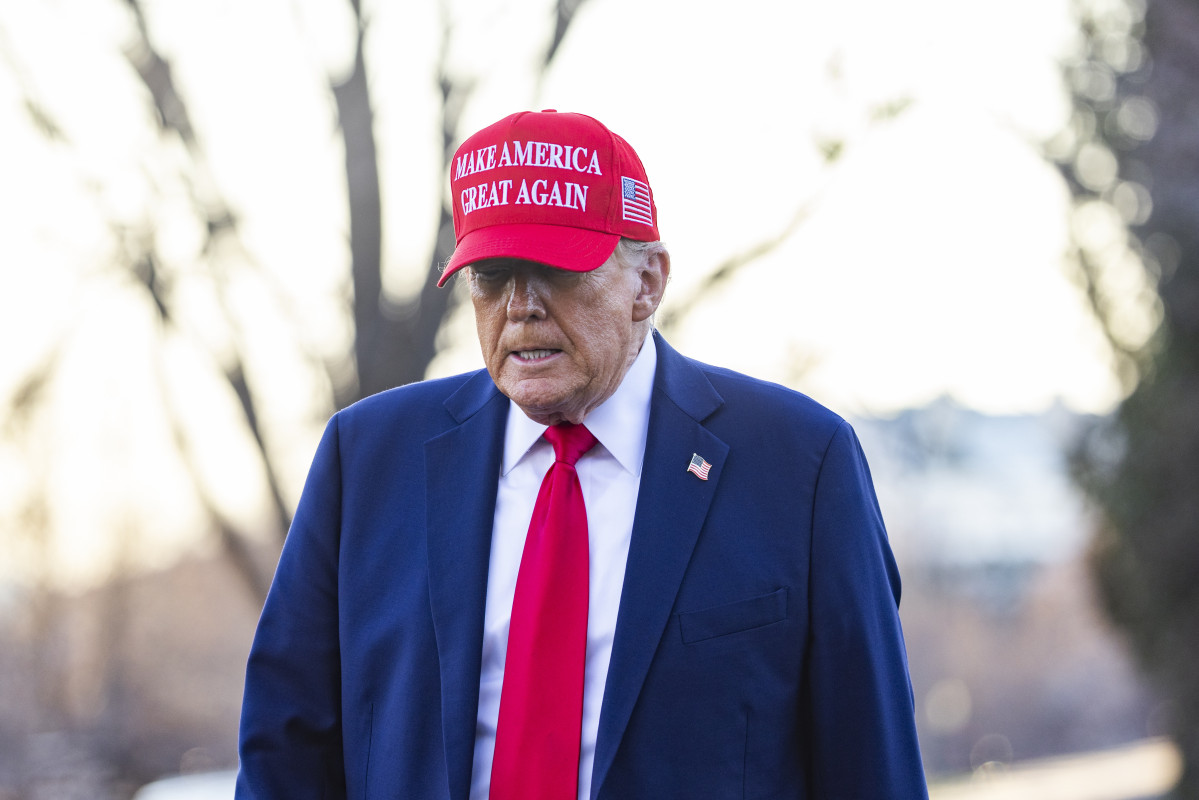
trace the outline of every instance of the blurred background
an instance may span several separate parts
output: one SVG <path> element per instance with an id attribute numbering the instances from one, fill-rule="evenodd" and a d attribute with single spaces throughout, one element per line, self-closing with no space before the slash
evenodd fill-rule
<path id="1" fill-rule="evenodd" d="M 233 769 L 244 660 L 269 579 L 323 424 L 336 409 L 389 386 L 481 366 L 463 290 L 432 286 L 452 247 L 447 161 L 466 135 L 520 108 L 589 112 L 633 143 L 648 167 L 675 273 L 657 323 L 683 353 L 795 387 L 852 419 L 864 442 L 904 579 L 903 609 L 922 747 L 935 798 L 1199 798 L 1199 615 L 1199 4 L 1192 0 L 794 1 L 465 0 L 404 4 L 349 0 L 44 0 L 0 3 L 0 799 L 126 798 L 155 778 Z"/>

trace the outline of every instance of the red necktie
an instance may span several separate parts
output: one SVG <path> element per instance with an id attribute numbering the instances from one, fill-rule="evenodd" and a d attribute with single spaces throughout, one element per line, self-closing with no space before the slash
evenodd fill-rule
<path id="1" fill-rule="evenodd" d="M 512 610 L 490 786 L 490 800 L 573 800 L 577 798 L 588 606 L 588 528 L 583 496 L 574 463 L 598 441 L 584 426 L 566 423 L 549 427 L 543 436 L 553 444 L 556 459 L 541 484 L 522 556 Z"/>

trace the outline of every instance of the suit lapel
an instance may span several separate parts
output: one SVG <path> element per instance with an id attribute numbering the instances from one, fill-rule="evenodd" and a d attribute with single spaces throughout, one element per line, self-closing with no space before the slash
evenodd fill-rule
<path id="1" fill-rule="evenodd" d="M 425 472 L 427 484 L 427 540 L 430 598 L 440 669 L 444 746 L 451 800 L 466 800 L 469 790 L 475 735 L 490 542 L 508 401 L 495 388 L 486 372 L 479 373 L 446 401 L 446 407 L 460 424 L 425 443 Z"/>
<path id="2" fill-rule="evenodd" d="M 684 574 L 720 478 L 729 447 L 700 424 L 723 402 L 702 372 L 654 334 L 659 356 L 639 495 L 597 739 L 591 793 L 594 800 L 613 761 L 669 617 Z M 686 470 L 694 453 L 711 463 L 708 481 L 702 480 Z"/>

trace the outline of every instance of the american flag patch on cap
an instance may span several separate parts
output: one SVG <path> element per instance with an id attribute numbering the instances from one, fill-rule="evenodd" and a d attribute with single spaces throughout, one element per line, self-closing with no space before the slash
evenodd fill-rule
<path id="1" fill-rule="evenodd" d="M 693 473 L 702 480 L 708 480 L 708 475 L 711 468 L 711 464 L 707 462 L 698 454 L 693 454 L 689 465 L 687 471 Z"/>
<path id="2" fill-rule="evenodd" d="M 651 226 L 653 225 L 649 188 L 647 184 L 630 177 L 622 177 L 622 212 L 624 220 L 636 222 Z"/>

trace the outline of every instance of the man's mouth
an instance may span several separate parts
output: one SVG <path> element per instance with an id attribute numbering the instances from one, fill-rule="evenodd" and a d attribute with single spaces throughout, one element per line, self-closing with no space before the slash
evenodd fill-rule
<path id="1" fill-rule="evenodd" d="M 542 360 L 562 351 L 550 349 L 534 349 L 528 350 L 513 351 L 512 355 L 516 357 L 519 361 L 530 363 Z"/>

